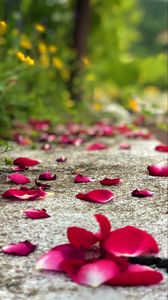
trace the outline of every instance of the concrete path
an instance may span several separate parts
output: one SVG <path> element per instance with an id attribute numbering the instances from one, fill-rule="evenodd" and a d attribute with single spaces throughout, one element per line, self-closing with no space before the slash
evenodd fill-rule
<path id="1" fill-rule="evenodd" d="M 119 150 L 119 140 L 109 139 L 98 140 L 108 142 L 110 146 L 107 150 L 89 152 L 84 150 L 84 146 L 63 148 L 56 146 L 52 153 L 35 150 L 26 150 L 23 146 L 5 155 L 14 158 L 21 156 L 25 156 L 36 159 L 41 159 L 42 163 L 33 169 L 24 173 L 33 179 L 39 175 L 40 171 L 49 170 L 57 174 L 57 180 L 51 183 L 51 189 L 52 195 L 48 195 L 45 200 L 19 202 L 0 199 L 0 246 L 28 239 L 33 243 L 38 245 L 38 249 L 28 257 L 17 257 L 0 254 L 0 300 L 96 300 L 120 300 L 124 299 L 135 300 L 167 300 L 167 293 L 166 274 L 163 282 L 159 285 L 148 287 L 115 288 L 104 286 L 94 289 L 78 285 L 62 274 L 55 274 L 41 273 L 35 270 L 34 266 L 37 259 L 43 253 L 54 246 L 66 242 L 66 227 L 75 225 L 96 231 L 97 227 L 93 215 L 98 212 L 107 215 L 115 228 L 127 225 L 133 225 L 145 230 L 152 234 L 158 242 L 160 247 L 160 257 L 167 257 L 167 204 L 167 178 L 148 176 L 147 169 L 148 165 L 166 161 L 166 154 L 154 151 L 154 147 L 159 141 L 150 141 L 134 140 L 130 141 L 133 147 L 129 150 Z M 121 176 L 125 181 L 121 186 L 107 187 L 116 193 L 116 199 L 104 205 L 86 202 L 75 198 L 77 192 L 85 192 L 95 188 L 101 188 L 99 181 L 105 177 L 111 177 Z M 27 219 L 23 215 L 24 209 L 31 208 L 45 208 L 52 218 L 37 220 Z M 85 184 L 73 184 L 74 175 L 72 173 L 76 170 L 82 174 L 96 178 L 96 182 Z M 137 188 L 147 188 L 154 192 L 154 197 L 143 199 L 131 197 L 131 191 Z M 10 167 L 1 166 L 0 179 L 0 194 L 11 186 L 6 180 L 6 175 L 11 171 Z M 62 155 L 68 156 L 67 162 L 63 164 L 57 164 L 54 160 Z"/>

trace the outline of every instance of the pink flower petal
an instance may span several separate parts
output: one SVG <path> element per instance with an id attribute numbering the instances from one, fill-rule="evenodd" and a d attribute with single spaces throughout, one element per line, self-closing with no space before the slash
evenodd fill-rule
<path id="1" fill-rule="evenodd" d="M 158 165 L 152 165 L 147 167 L 149 174 L 149 175 L 154 176 L 164 177 L 168 177 L 168 165 L 162 165 L 156 164 Z"/>
<path id="2" fill-rule="evenodd" d="M 129 144 L 120 144 L 120 149 L 125 150 L 127 150 L 131 148 L 131 145 Z"/>
<path id="3" fill-rule="evenodd" d="M 84 176 L 80 174 L 77 174 L 74 179 L 74 183 L 81 183 L 94 182 L 95 180 L 89 177 Z"/>
<path id="4" fill-rule="evenodd" d="M 67 159 L 65 156 L 61 156 L 60 158 L 56 159 L 57 162 L 62 163 L 68 160 Z"/>
<path id="5" fill-rule="evenodd" d="M 156 152 L 157 151 L 162 152 L 168 152 L 168 145 L 162 144 L 155 147 Z"/>
<path id="6" fill-rule="evenodd" d="M 39 182 L 36 180 L 35 179 L 35 184 L 43 190 L 48 189 L 50 189 L 51 186 L 50 185 Z"/>
<path id="7" fill-rule="evenodd" d="M 47 218 L 51 216 L 47 213 L 45 209 L 41 209 L 40 211 L 40 209 L 36 209 L 32 208 L 33 209 L 29 209 L 25 211 L 24 212 L 28 218 L 35 219 Z"/>
<path id="8" fill-rule="evenodd" d="M 91 144 L 86 147 L 86 149 L 90 151 L 99 150 L 103 150 L 108 148 L 108 146 L 102 143 L 93 143 L 95 144 Z"/>
<path id="9" fill-rule="evenodd" d="M 132 192 L 132 196 L 137 197 L 144 198 L 145 197 L 149 197 L 153 196 L 153 192 L 152 192 L 146 189 L 142 190 L 135 189 L 137 190 L 135 190 Z"/>
<path id="10" fill-rule="evenodd" d="M 39 176 L 39 180 L 46 180 L 47 181 L 56 180 L 56 175 L 52 175 L 50 171 L 44 171 L 46 172 L 42 172 Z"/>
<path id="11" fill-rule="evenodd" d="M 20 167 L 21 168 L 29 167 L 34 166 L 40 163 L 40 161 L 31 159 L 29 158 L 24 157 L 20 157 L 16 159 L 13 161 L 13 164 Z"/>
<path id="12" fill-rule="evenodd" d="M 67 244 L 63 244 L 53 248 L 41 256 L 38 260 L 36 264 L 36 269 L 40 270 L 59 271 L 64 271 L 64 269 L 62 267 L 62 263 L 66 260 L 76 259 L 79 258 L 79 259 L 83 258 L 83 253 L 77 250 L 73 245 Z"/>
<path id="13" fill-rule="evenodd" d="M 51 150 L 52 147 L 51 144 L 47 143 L 45 144 L 41 147 L 42 150 L 47 151 Z"/>
<path id="14" fill-rule="evenodd" d="M 111 230 L 111 224 L 108 218 L 105 216 L 101 214 L 95 214 L 96 219 L 99 224 L 100 230 L 101 231 L 95 234 L 102 240 L 106 238 Z"/>
<path id="15" fill-rule="evenodd" d="M 37 246 L 33 244 L 27 240 L 26 241 L 17 243 L 15 245 L 14 243 L 6 246 L 2 248 L 1 252 L 6 253 L 4 254 L 15 255 L 22 256 L 26 256 L 35 251 L 35 250 Z"/>
<path id="16" fill-rule="evenodd" d="M 103 260 L 98 260 L 78 267 L 78 268 L 69 262 L 68 261 L 64 263 L 64 268 L 67 273 L 71 278 L 74 281 L 79 284 L 85 285 L 93 287 L 97 287 L 103 283 L 114 277 L 119 273 L 119 269 L 116 263 L 114 262 L 109 260 L 101 259 Z"/>
<path id="17" fill-rule="evenodd" d="M 12 183 L 21 184 L 26 184 L 30 182 L 29 178 L 22 174 L 17 173 L 13 173 L 9 175 L 8 176 L 8 180 L 9 178 Z"/>
<path id="18" fill-rule="evenodd" d="M 79 227 L 69 227 L 67 230 L 67 236 L 70 243 L 78 249 L 88 249 L 97 242 L 98 242 L 99 238 L 93 233 L 89 231 Z"/>
<path id="19" fill-rule="evenodd" d="M 20 189 L 12 188 L 10 189 L 9 189 L 1 195 L 3 196 L 1 197 L 7 198 L 23 200 L 33 200 L 41 198 L 44 198 L 46 195 L 47 194 L 43 191 L 39 189 L 35 190 L 31 189 Z"/>
<path id="20" fill-rule="evenodd" d="M 105 178 L 99 182 L 103 185 L 108 185 L 106 186 L 114 185 L 118 185 L 122 183 L 123 183 L 123 179 L 118 177 L 119 178 L 108 179 L 110 178 Z"/>
<path id="21" fill-rule="evenodd" d="M 163 275 L 159 272 L 149 267 L 136 264 L 129 264 L 129 265 L 126 271 L 122 272 L 121 272 L 114 277 L 107 281 L 107 284 L 113 286 L 142 286 L 140 285 L 146 286 L 150 285 L 157 284 L 163 279 Z"/>
<path id="22" fill-rule="evenodd" d="M 98 189 L 100 190 L 93 190 L 85 194 L 82 193 L 78 193 L 76 196 L 76 198 L 84 200 L 93 202 L 104 203 L 108 202 L 113 199 L 115 198 L 115 196 L 114 192 L 108 190 L 102 189 Z"/>
<path id="23" fill-rule="evenodd" d="M 104 249 L 110 253 L 114 254 L 116 256 L 136 256 L 154 253 L 158 253 L 159 249 L 157 244 L 154 238 L 149 234 L 147 232 L 135 227 L 131 226 L 127 226 L 110 232 L 107 238 L 103 244 Z"/>

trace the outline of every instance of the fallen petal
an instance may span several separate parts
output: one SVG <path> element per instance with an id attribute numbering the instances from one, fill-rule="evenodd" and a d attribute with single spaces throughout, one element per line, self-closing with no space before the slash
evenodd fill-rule
<path id="1" fill-rule="evenodd" d="M 116 230 L 111 231 L 106 239 L 103 244 L 103 248 L 110 253 L 116 256 L 136 256 L 148 254 L 158 253 L 159 249 L 157 243 L 153 237 L 145 231 L 140 229 L 133 226 L 125 226 L 127 227 L 120 228 Z"/>
<path id="2" fill-rule="evenodd" d="M 157 151 L 162 152 L 168 152 L 168 145 L 162 144 L 155 147 L 156 152 Z"/>
<path id="3" fill-rule="evenodd" d="M 2 194 L 2 197 L 7 198 L 23 200 L 33 200 L 43 198 L 46 196 L 46 193 L 43 191 L 39 189 L 35 190 L 26 188 L 26 190 L 24 186 L 24 190 L 23 188 L 21 189 L 12 188 L 7 190 L 7 191 Z"/>
<path id="4" fill-rule="evenodd" d="M 164 177 L 168 177 L 168 165 L 162 165 L 156 164 L 158 165 L 152 165 L 147 167 L 149 174 L 149 175 L 154 176 Z"/>
<path id="5" fill-rule="evenodd" d="M 22 256 L 26 256 L 35 251 L 35 250 L 37 246 L 33 244 L 27 240 L 26 241 L 17 243 L 15 245 L 14 243 L 6 246 L 2 248 L 1 252 L 6 253 L 4 254 L 15 255 Z"/>
<path id="6" fill-rule="evenodd" d="M 36 180 L 35 179 L 35 184 L 43 190 L 48 189 L 50 189 L 51 186 L 47 184 L 42 183 Z"/>
<path id="7" fill-rule="evenodd" d="M 9 175 L 8 176 L 8 180 L 9 178 L 12 183 L 21 184 L 26 184 L 30 182 L 29 178 L 22 174 L 18 173 L 13 173 Z"/>
<path id="8" fill-rule="evenodd" d="M 98 242 L 99 238 L 93 233 L 85 229 L 78 227 L 69 227 L 67 230 L 67 236 L 70 243 L 78 249 L 88 249 L 97 242 Z"/>
<path id="9" fill-rule="evenodd" d="M 107 149 L 108 147 L 108 146 L 102 143 L 93 143 L 95 144 L 91 144 L 86 147 L 86 149 L 90 151 L 99 150 Z"/>
<path id="10" fill-rule="evenodd" d="M 157 284 L 163 279 L 163 275 L 159 272 L 149 267 L 136 264 L 135 265 L 131 264 L 130 263 L 126 271 L 122 272 L 121 272 L 114 277 L 107 281 L 107 284 L 113 286 L 142 286 L 140 285 L 146 286 L 150 285 Z"/>
<path id="11" fill-rule="evenodd" d="M 84 200 L 93 202 L 104 203 L 108 202 L 113 199 L 115 198 L 115 196 L 114 192 L 108 190 L 102 189 L 98 189 L 100 190 L 93 190 L 85 194 L 82 193 L 78 193 L 76 196 L 76 198 Z"/>
<path id="12" fill-rule="evenodd" d="M 142 190 L 135 189 L 137 190 L 135 190 L 132 192 L 132 196 L 137 197 L 144 198 L 145 197 L 149 197 L 153 196 L 153 192 L 152 192 L 146 189 Z"/>
<path id="13" fill-rule="evenodd" d="M 119 148 L 123 150 L 127 150 L 131 148 L 131 145 L 129 144 L 120 144 L 120 147 Z"/>
<path id="14" fill-rule="evenodd" d="M 84 176 L 80 174 L 77 174 L 74 179 L 74 183 L 81 183 L 94 182 L 95 180 L 89 177 Z"/>
<path id="15" fill-rule="evenodd" d="M 100 230 L 101 231 L 95 234 L 102 240 L 106 238 L 111 230 L 111 224 L 108 218 L 105 216 L 101 214 L 95 214 L 95 217 L 98 223 L 99 223 Z"/>
<path id="16" fill-rule="evenodd" d="M 34 219 L 38 219 L 47 218 L 51 216 L 47 213 L 45 209 L 41 209 L 40 211 L 40 209 L 36 209 L 32 208 L 33 209 L 29 209 L 25 211 L 24 212 L 28 218 Z"/>
<path id="17" fill-rule="evenodd" d="M 122 183 L 123 183 L 124 180 L 123 179 L 118 177 L 119 178 L 108 179 L 110 178 L 105 178 L 99 182 L 103 185 L 108 185 L 106 186 L 114 185 L 118 185 Z"/>
<path id="18" fill-rule="evenodd" d="M 56 175 L 54 174 L 53 176 L 50 171 L 44 171 L 46 172 L 42 172 L 39 176 L 39 180 L 46 180 L 47 181 L 56 180 Z"/>
<path id="19" fill-rule="evenodd" d="M 16 159 L 13 161 L 13 164 L 20 167 L 21 168 L 29 167 L 34 166 L 40 163 L 40 161 L 31 159 L 29 158 L 24 157 L 20 157 Z"/>
<path id="20" fill-rule="evenodd" d="M 51 249 L 40 257 L 37 262 L 36 265 L 36 269 L 40 270 L 59 271 L 64 271 L 63 267 L 62 269 L 62 264 L 65 260 L 69 260 L 77 258 L 82 259 L 83 257 L 83 253 L 77 250 L 73 245 L 67 244 L 62 244 Z"/>
<path id="21" fill-rule="evenodd" d="M 47 151 L 51 150 L 52 147 L 51 144 L 47 143 L 45 144 L 41 147 L 42 150 Z"/>
<path id="22" fill-rule="evenodd" d="M 61 156 L 60 158 L 56 159 L 57 162 L 62 163 L 68 160 L 67 159 L 65 156 Z"/>

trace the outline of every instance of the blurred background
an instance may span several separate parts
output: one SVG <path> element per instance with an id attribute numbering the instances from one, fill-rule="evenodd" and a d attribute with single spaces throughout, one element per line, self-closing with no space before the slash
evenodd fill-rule
<path id="1" fill-rule="evenodd" d="M 167 106 L 166 92 L 167 86 L 167 75 L 166 56 L 168 41 L 167 14 L 167 0 L 42 0 L 0 0 L 0 136 L 8 136 L 13 125 L 16 120 L 27 122 L 28 118 L 48 119 L 56 123 L 63 123 L 69 120 L 88 123 L 107 116 L 111 116 L 116 120 L 120 118 L 124 120 L 133 115 L 143 115 L 148 117 L 149 122 L 165 130 L 166 126 Z"/>

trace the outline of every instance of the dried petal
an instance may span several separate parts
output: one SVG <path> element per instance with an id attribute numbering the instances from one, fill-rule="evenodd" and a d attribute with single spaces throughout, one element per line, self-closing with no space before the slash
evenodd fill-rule
<path id="1" fill-rule="evenodd" d="M 152 165 L 147 167 L 149 174 L 149 175 L 154 176 L 164 177 L 168 177 L 168 165 L 162 165 L 156 164 L 158 165 Z"/>
<path id="2" fill-rule="evenodd" d="M 47 181 L 56 180 L 56 175 L 54 174 L 53 176 L 50 171 L 44 171 L 46 172 L 42 172 L 39 176 L 39 180 L 46 180 Z"/>
<path id="3" fill-rule="evenodd" d="M 9 175 L 8 176 L 8 177 L 12 183 L 21 184 L 26 184 L 30 182 L 29 178 L 22 174 L 18 173 L 13 173 Z"/>
<path id="4" fill-rule="evenodd" d="M 102 189 L 98 189 L 100 190 L 93 190 L 85 194 L 82 193 L 78 193 L 76 196 L 76 198 L 84 200 L 93 202 L 104 203 L 108 202 L 113 199 L 115 198 L 115 196 L 114 192 L 108 190 Z"/>
<path id="5" fill-rule="evenodd" d="M 35 219 L 47 218 L 51 216 L 47 213 L 45 209 L 41 209 L 40 211 L 40 209 L 36 209 L 32 208 L 33 209 L 29 209 L 25 211 L 24 212 L 28 218 Z"/>
<path id="6" fill-rule="evenodd" d="M 74 183 L 81 183 L 94 182 L 95 180 L 89 177 L 84 176 L 80 174 L 77 174 L 74 179 Z"/>
<path id="7" fill-rule="evenodd" d="M 118 177 L 117 178 L 109 179 L 110 178 L 105 178 L 99 182 L 103 185 L 108 185 L 106 186 L 114 185 L 118 185 L 122 183 L 123 183 L 123 179 Z"/>
<path id="8" fill-rule="evenodd" d="M 144 198 L 145 197 L 149 197 L 153 196 L 153 192 L 152 192 L 146 189 L 142 190 L 135 189 L 137 190 L 135 190 L 132 192 L 132 196 L 137 197 Z"/>
<path id="9" fill-rule="evenodd" d="M 22 256 L 26 256 L 35 251 L 35 250 L 37 246 L 33 244 L 27 240 L 26 241 L 17 243 L 15 245 L 14 243 L 6 246 L 2 248 L 1 252 L 6 253 L 4 254 L 15 255 Z"/>

